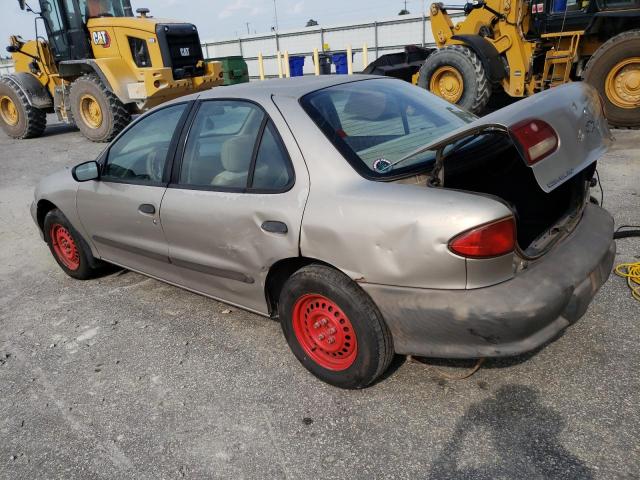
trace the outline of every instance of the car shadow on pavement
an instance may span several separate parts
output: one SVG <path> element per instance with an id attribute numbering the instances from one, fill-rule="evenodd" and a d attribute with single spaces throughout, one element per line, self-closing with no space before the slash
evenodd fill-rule
<path id="1" fill-rule="evenodd" d="M 453 434 L 436 459 L 428 475 L 429 480 L 469 479 L 478 480 L 491 480 L 499 478 L 542 478 L 550 480 L 561 479 L 593 479 L 593 472 L 584 463 L 561 444 L 559 437 L 566 423 L 562 415 L 542 403 L 538 391 L 528 385 L 504 385 L 491 397 L 471 405 L 457 423 Z M 487 447 L 495 454 L 486 457 Z M 478 446 L 479 442 L 491 444 Z"/>
<path id="2" fill-rule="evenodd" d="M 41 138 L 45 137 L 54 136 L 67 133 L 73 132 L 77 132 L 78 128 L 73 125 L 66 124 L 62 123 L 55 123 L 47 126 L 44 132 L 41 136 Z"/>

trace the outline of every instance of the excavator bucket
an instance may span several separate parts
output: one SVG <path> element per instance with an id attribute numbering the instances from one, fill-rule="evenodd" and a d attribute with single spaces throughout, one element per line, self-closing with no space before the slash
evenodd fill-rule
<path id="1" fill-rule="evenodd" d="M 383 55 L 371 63 L 361 73 L 387 76 L 396 78 L 411 82 L 414 75 L 419 72 L 420 68 L 428 56 L 437 49 L 433 48 L 426 48 L 410 45 L 405 47 L 405 51 L 403 52 Z"/>

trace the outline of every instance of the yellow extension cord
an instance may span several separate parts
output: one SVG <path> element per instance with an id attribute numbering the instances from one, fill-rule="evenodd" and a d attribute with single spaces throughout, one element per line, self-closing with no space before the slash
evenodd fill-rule
<path id="1" fill-rule="evenodd" d="M 634 263 L 622 263 L 616 266 L 614 272 L 619 276 L 627 279 L 627 283 L 632 293 L 633 298 L 640 301 L 640 262 L 636 262 Z"/>

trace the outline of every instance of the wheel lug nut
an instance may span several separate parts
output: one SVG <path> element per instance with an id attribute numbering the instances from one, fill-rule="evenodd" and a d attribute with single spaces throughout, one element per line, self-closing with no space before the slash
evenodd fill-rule
<path id="1" fill-rule="evenodd" d="M 319 326 L 321 326 L 319 322 L 315 322 L 313 325 L 314 329 L 317 329 L 321 327 Z"/>
<path id="2" fill-rule="evenodd" d="M 318 337 L 319 342 L 320 341 L 324 340 L 325 336 L 324 334 L 320 334 Z"/>
<path id="3" fill-rule="evenodd" d="M 326 341 L 330 344 L 336 343 L 335 342 L 335 338 L 333 337 L 328 337 L 330 338 Z"/>
<path id="4" fill-rule="evenodd" d="M 329 321 L 325 318 L 320 321 L 320 322 L 322 326 L 326 326 L 328 322 Z"/>
<path id="5" fill-rule="evenodd" d="M 333 327 L 331 327 L 328 331 L 328 333 L 332 335 L 336 333 L 336 329 Z"/>

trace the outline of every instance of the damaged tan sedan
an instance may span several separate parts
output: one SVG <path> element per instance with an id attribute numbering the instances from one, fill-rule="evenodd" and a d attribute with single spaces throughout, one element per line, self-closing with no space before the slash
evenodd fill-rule
<path id="1" fill-rule="evenodd" d="M 385 371 L 395 353 L 454 358 L 510 356 L 528 351 L 545 343 L 583 315 L 593 296 L 609 275 L 615 252 L 612 217 L 590 199 L 589 191 L 598 158 L 605 152 L 611 139 L 597 93 L 581 82 L 557 87 L 479 119 L 421 89 L 393 79 L 361 76 L 272 80 L 217 89 L 162 106 L 139 118 L 116 138 L 98 159 L 44 178 L 36 190 L 32 214 L 59 267 L 74 278 L 87 279 L 100 273 L 104 263 L 115 264 L 265 316 L 278 317 L 287 340 L 297 359 L 318 378 L 342 388 L 359 388 L 369 385 Z"/>

